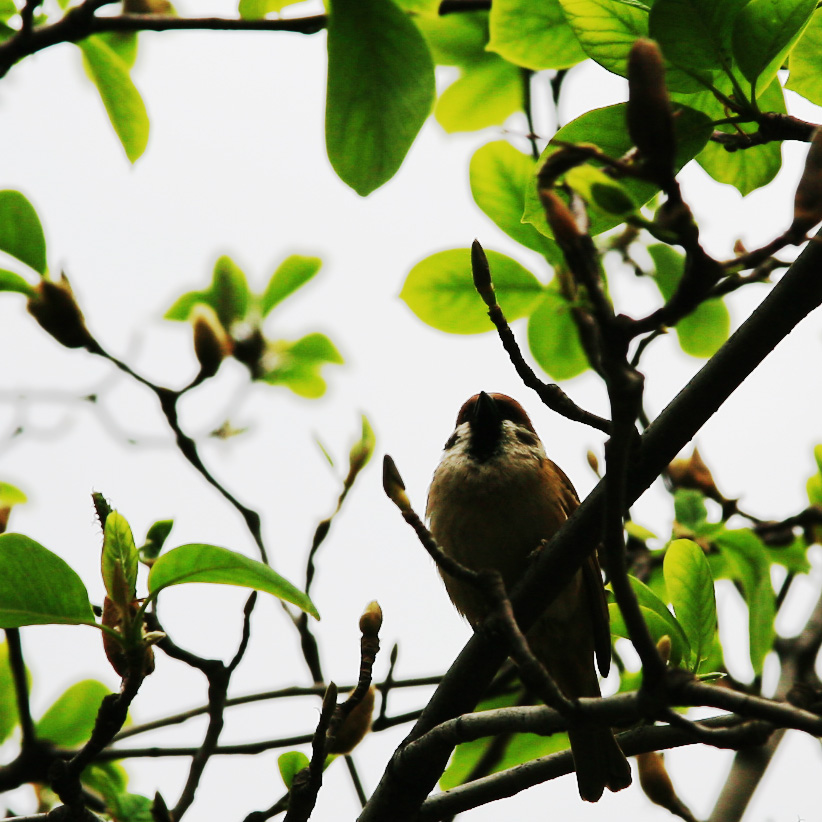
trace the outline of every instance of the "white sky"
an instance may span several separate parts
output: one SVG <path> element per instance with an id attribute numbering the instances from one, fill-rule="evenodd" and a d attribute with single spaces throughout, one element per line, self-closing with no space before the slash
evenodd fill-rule
<path id="1" fill-rule="evenodd" d="M 345 368 L 327 368 L 330 393 L 315 403 L 294 398 L 287 390 L 256 386 L 241 394 L 245 371 L 231 363 L 184 402 L 182 420 L 188 431 L 204 434 L 226 418 L 252 432 L 227 443 L 202 440 L 202 455 L 215 474 L 245 502 L 263 513 L 264 533 L 276 570 L 301 585 L 305 553 L 317 522 L 332 511 L 340 485 L 313 441 L 317 435 L 342 464 L 365 411 L 376 429 L 379 452 L 347 503 L 323 549 L 313 597 L 324 618 L 318 629 L 327 677 L 350 683 L 358 668 L 357 618 L 367 601 L 378 599 L 385 615 L 377 677 L 383 677 L 391 644 L 400 642 L 399 677 L 440 673 L 462 647 L 470 631 L 451 608 L 431 563 L 380 489 L 379 462 L 386 451 L 394 457 L 420 513 L 431 474 L 462 400 L 481 389 L 505 391 L 523 399 L 552 457 L 566 469 L 582 495 L 595 484 L 584 452 L 602 453 L 602 437 L 539 408 L 536 398 L 520 386 L 495 335 L 451 337 L 424 327 L 396 297 L 412 264 L 439 249 L 470 246 L 472 239 L 511 255 L 545 279 L 539 258 L 508 240 L 472 203 L 467 180 L 468 159 L 477 147 L 500 136 L 500 130 L 447 137 L 433 120 L 427 123 L 396 179 L 364 200 L 336 179 L 325 156 L 323 137 L 325 35 L 199 33 L 143 34 L 134 79 L 147 103 L 152 129 L 147 153 L 130 168 L 73 45 L 58 46 L 27 60 L 0 83 L 0 155 L 6 159 L 1 187 L 20 189 L 32 200 L 45 226 L 51 270 L 66 269 L 94 333 L 104 346 L 156 381 L 180 388 L 196 373 L 188 327 L 159 319 L 177 294 L 208 283 L 216 256 L 230 254 L 260 291 L 282 257 L 297 252 L 323 257 L 320 276 L 272 316 L 269 335 L 292 339 L 317 329 L 329 334 L 347 360 Z M 23 487 L 31 501 L 14 512 L 11 524 L 67 559 L 85 580 L 93 601 L 100 601 L 99 538 L 89 502 L 90 491 L 99 489 L 129 518 L 138 541 L 156 518 L 176 517 L 169 546 L 200 540 L 255 554 L 240 519 L 173 450 L 153 398 L 83 352 L 60 350 L 23 312 L 22 297 L 0 298 L 0 351 L 4 352 L 1 391 L 26 393 L 23 422 L 35 436 L 8 439 L 19 419 L 9 401 L 0 403 L 0 479 Z M 706 427 L 697 440 L 723 491 L 763 517 L 784 517 L 804 507 L 804 479 L 813 471 L 812 446 L 821 440 L 820 320 L 818 312 L 782 345 Z M 752 248 L 786 227 L 802 150 L 790 153 L 780 184 L 742 200 L 729 188 L 712 185 L 698 168 L 685 172 L 686 189 L 710 250 L 725 256 L 738 235 Z M 37 716 L 72 682 L 92 676 L 116 687 L 93 630 L 34 627 L 23 631 Z M 196 652 L 228 658 L 234 651 L 244 590 L 186 585 L 161 597 L 161 616 L 176 642 Z M 280 794 L 275 753 L 235 761 L 211 760 L 190 819 L 237 819 L 271 804 Z M 636 788 L 583 807 L 570 777 L 471 814 L 479 822 L 551 812 L 556 819 L 666 819 Z M 253 642 L 235 680 L 233 694 L 307 682 L 292 630 L 274 603 L 263 599 L 255 610 Z M 817 742 L 800 735 L 787 746 L 751 809 L 749 819 L 813 819 L 819 805 L 814 786 L 822 774 Z M 133 717 L 142 721 L 205 702 L 202 678 L 163 657 L 133 706 Z M 726 753 L 695 747 L 669 755 L 674 780 L 697 817 L 709 811 L 730 756 Z M 308 699 L 283 711 L 261 706 L 231 711 L 223 742 L 251 740 L 313 730 L 318 704 Z M 665 338 L 645 357 L 649 411 L 658 412 L 701 364 L 682 355 L 671 361 L 676 343 Z M 624 99 L 624 83 L 592 65 L 576 72 L 564 95 L 563 123 L 591 107 Z M 187 762 L 159 760 L 130 765 L 131 790 L 176 801 Z M 314 819 L 322 822 L 356 817 L 356 803 L 341 764 L 330 770 Z M 129 447 L 84 404 L 34 399 L 50 388 L 78 397 L 98 389 L 119 427 L 146 445 Z M 367 789 L 373 788 L 402 732 L 374 735 L 356 754 Z M 671 515 L 669 499 L 656 489 L 636 506 L 635 518 L 663 535 Z M 625 273 L 611 285 L 623 311 L 640 314 L 654 294 Z M 582 376 L 564 386 L 581 405 L 605 414 L 605 393 L 591 376 Z M 205 725 L 200 719 L 152 738 L 156 744 L 198 744 Z M 767 291 L 757 285 L 728 301 L 736 325 Z M 420 694 L 392 698 L 390 714 L 424 703 Z M 8 797 L 17 813 L 34 809 L 25 789 Z M 730 623 L 736 646 L 744 646 L 745 620 Z M 230 3 L 216 2 L 205 13 L 231 14 Z M 545 111 L 538 110 L 538 128 L 551 125 Z M 750 675 L 733 651 L 739 676 Z"/>

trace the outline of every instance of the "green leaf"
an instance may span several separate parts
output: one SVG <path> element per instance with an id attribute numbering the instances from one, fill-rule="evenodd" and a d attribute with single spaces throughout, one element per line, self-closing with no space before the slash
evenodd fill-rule
<path id="1" fill-rule="evenodd" d="M 808 544 L 803 536 L 798 536 L 787 546 L 765 546 L 770 563 L 784 566 L 790 573 L 808 573 L 812 568 L 807 556 Z"/>
<path id="2" fill-rule="evenodd" d="M 817 0 L 750 0 L 736 17 L 733 32 L 733 49 L 736 60 L 742 72 L 754 88 L 764 88 L 772 82 L 790 52 L 801 36 L 815 9 Z"/>
<path id="3" fill-rule="evenodd" d="M 329 0 L 328 43 L 328 79 L 325 126 L 328 157 L 337 174 L 361 196 L 366 196 L 391 178 L 399 168 L 433 104 L 435 95 L 433 64 L 425 40 L 409 18 L 389 0 Z"/>
<path id="4" fill-rule="evenodd" d="M 690 314 L 677 323 L 676 330 L 680 345 L 683 351 L 691 356 L 705 358 L 712 356 L 727 341 L 730 331 L 730 315 L 721 297 L 704 301 Z M 669 300 L 675 292 L 684 272 L 685 257 L 669 245 L 653 244 L 647 248 L 655 266 L 654 278 L 665 301 Z"/>
<path id="5" fill-rule="evenodd" d="M 488 40 L 488 12 L 477 12 L 446 15 L 422 16 L 413 16 L 413 21 L 425 38 L 433 58 L 437 65 L 465 66 L 489 56 L 485 51 Z"/>
<path id="6" fill-rule="evenodd" d="M 554 260 L 560 256 L 556 244 L 546 238 L 533 227 L 521 221 L 526 187 L 534 184 L 535 163 L 533 159 L 519 151 L 505 141 L 496 141 L 484 145 L 475 152 L 470 161 L 469 175 L 472 194 L 475 201 L 485 214 L 503 231 L 513 239 L 526 247 Z"/>
<path id="7" fill-rule="evenodd" d="M 437 102 L 435 109 L 435 119 L 447 133 L 474 131 L 503 124 L 511 114 L 523 108 L 523 81 L 520 69 L 494 54 L 488 53 L 483 58 L 463 67 L 461 76 L 444 90 Z"/>
<path id="8" fill-rule="evenodd" d="M 300 0 L 239 0 L 238 11 L 241 18 L 245 20 L 253 20 L 265 18 L 269 14 L 279 12 L 284 8 Z"/>
<path id="9" fill-rule="evenodd" d="M 822 9 L 818 9 L 812 16 L 809 23 L 801 37 L 790 54 L 789 61 L 790 73 L 785 87 L 803 96 L 817 106 L 822 103 Z"/>
<path id="10" fill-rule="evenodd" d="M 130 78 L 128 65 L 112 48 L 98 36 L 91 36 L 77 44 L 81 49 L 86 72 L 97 87 L 110 120 L 130 162 L 134 163 L 144 152 L 147 145 L 149 133 L 149 120 L 142 98 Z"/>
<path id="11" fill-rule="evenodd" d="M 822 444 L 814 446 L 813 453 L 817 468 L 821 475 L 822 473 Z"/>
<path id="12" fill-rule="evenodd" d="M 490 40 L 486 48 L 499 54 L 509 62 L 532 70 L 551 69 L 566 69 L 584 60 L 586 56 L 573 30 L 568 24 L 558 0 L 542 0 L 538 3 L 528 0 L 494 0 L 490 14 Z"/>
<path id="13" fill-rule="evenodd" d="M 687 635 L 692 651 L 692 671 L 698 671 L 702 662 L 708 658 L 712 648 L 716 626 L 716 604 L 713 580 L 708 562 L 702 549 L 690 539 L 678 539 L 671 543 L 666 552 L 663 564 L 665 583 L 677 620 Z"/>
<path id="14" fill-rule="evenodd" d="M 688 659 L 690 649 L 682 644 L 680 640 L 671 635 L 671 622 L 655 611 L 641 604 L 640 610 L 654 642 L 658 643 L 665 635 L 671 639 L 671 653 L 670 660 L 672 665 L 681 666 L 684 660 Z M 616 603 L 611 602 L 608 606 L 612 636 L 626 639 L 630 639 L 627 627 Z"/>
<path id="15" fill-rule="evenodd" d="M 655 642 L 659 641 L 665 635 L 669 636 L 672 644 L 671 657 L 672 664 L 677 665 L 690 658 L 691 650 L 689 639 L 682 626 L 663 601 L 649 587 L 633 576 L 629 576 L 629 581 L 645 616 Z M 627 629 L 618 635 L 627 637 Z M 616 633 L 612 623 L 612 633 Z M 653 617 L 648 616 L 653 613 Z"/>
<path id="16" fill-rule="evenodd" d="M 674 496 L 675 518 L 678 523 L 693 530 L 697 530 L 707 519 L 707 510 L 703 494 L 698 490 L 681 488 L 676 491 Z"/>
<path id="17" fill-rule="evenodd" d="M 37 293 L 35 287 L 31 285 L 20 275 L 8 270 L 0 269 L 0 292 L 18 292 L 30 297 L 34 296 Z"/>
<path id="18" fill-rule="evenodd" d="M 104 684 L 95 680 L 84 680 L 69 687 L 48 709 L 36 725 L 37 738 L 47 740 L 60 747 L 69 748 L 81 745 L 89 739 L 93 730 L 102 699 L 110 693 L 110 689 Z"/>
<path id="19" fill-rule="evenodd" d="M 623 157 L 632 147 L 632 141 L 627 131 L 626 120 L 626 104 L 623 103 L 587 112 L 558 131 L 541 154 L 537 168 L 541 168 L 551 155 L 560 149 L 559 143 L 594 143 L 607 155 L 614 158 Z M 675 166 L 678 170 L 697 154 L 705 145 L 713 131 L 711 120 L 703 113 L 687 107 L 681 107 L 675 116 L 675 130 L 677 144 Z M 526 189 L 524 219 L 547 237 L 554 237 L 548 225 L 536 186 L 532 185 Z M 621 180 L 622 186 L 637 205 L 646 204 L 659 190 L 650 183 L 634 179 Z M 590 233 L 595 236 L 623 222 L 623 217 L 595 211 L 591 214 Z"/>
<path id="20" fill-rule="evenodd" d="M 604 214 L 617 216 L 623 219 L 637 210 L 637 206 L 628 190 L 618 181 L 610 177 L 598 168 L 586 164 L 570 169 L 565 176 L 565 182 L 585 199 L 588 204 Z"/>
<path id="21" fill-rule="evenodd" d="M 562 294 L 558 281 L 555 277 L 546 288 L 541 302 L 529 317 L 527 330 L 528 344 L 532 355 L 543 370 L 556 382 L 571 379 L 589 368 L 589 362 L 580 342 L 576 325 L 572 317 L 571 306 Z"/>
<path id="22" fill-rule="evenodd" d="M 34 208 L 24 195 L 15 190 L 2 190 L 0 194 L 0 249 L 24 263 L 39 273 L 44 275 L 47 271 L 45 239 L 41 223 Z"/>
<path id="23" fill-rule="evenodd" d="M 768 554 L 761 540 L 749 529 L 724 530 L 713 539 L 726 563 L 722 574 L 740 582 L 749 613 L 749 642 L 751 662 L 756 676 L 761 674 L 765 657 L 772 647 L 774 638 L 775 596 L 771 581 Z"/>
<path id="24" fill-rule="evenodd" d="M 232 323 L 245 317 L 248 311 L 251 295 L 246 277 L 242 270 L 228 256 L 222 255 L 215 263 L 211 288 L 211 298 L 210 303 L 216 312 L 221 323 L 226 329 L 230 328 Z"/>
<path id="25" fill-rule="evenodd" d="M 277 357 L 277 364 L 269 369 L 260 379 L 269 384 L 286 386 L 299 395 L 311 399 L 322 396 L 326 389 L 326 384 L 320 373 L 321 367 L 326 364 L 343 364 L 343 358 L 333 344 L 325 335 L 314 333 L 306 336 L 295 342 L 279 341 L 271 345 L 271 355 Z"/>
<path id="26" fill-rule="evenodd" d="M 321 258 L 296 255 L 291 255 L 282 262 L 272 276 L 265 290 L 260 299 L 260 312 L 264 318 L 272 309 L 300 288 L 317 274 L 322 264 Z"/>
<path id="27" fill-rule="evenodd" d="M 119 31 L 113 31 L 109 32 L 102 32 L 96 36 L 112 50 L 116 53 L 129 69 L 133 68 L 136 61 L 138 46 L 138 37 L 137 32 Z"/>
<path id="28" fill-rule="evenodd" d="M 7 508 L 11 508 L 19 504 L 23 504 L 27 502 L 27 497 L 21 490 L 10 484 L 5 482 L 0 482 L 0 507 Z"/>
<path id="29" fill-rule="evenodd" d="M 149 529 L 146 535 L 145 541 L 139 550 L 139 557 L 141 561 L 150 564 L 158 557 L 173 526 L 174 519 L 156 521 Z"/>
<path id="30" fill-rule="evenodd" d="M 310 762 L 308 758 L 304 753 L 297 751 L 290 751 L 282 754 L 278 757 L 278 766 L 281 777 L 286 788 L 290 791 L 295 775 L 309 766 Z"/>
<path id="31" fill-rule="evenodd" d="M 817 473 L 809 478 L 806 484 L 806 489 L 810 505 L 822 506 L 822 476 Z"/>
<path id="32" fill-rule="evenodd" d="M 749 0 L 664 0 L 657 0 L 652 7 L 649 18 L 649 35 L 657 41 L 667 60 L 687 72 L 705 76 L 708 80 L 713 72 L 719 69 L 730 69 L 733 62 L 731 43 L 734 19 Z"/>
<path id="33" fill-rule="evenodd" d="M 225 584 L 246 587 L 265 592 L 294 605 L 318 619 L 319 615 L 315 607 L 306 594 L 302 592 L 268 566 L 225 548 L 206 544 L 187 544 L 174 549 L 159 557 L 149 573 L 148 588 L 153 596 L 169 586 L 186 583 L 202 583 Z"/>
<path id="34" fill-rule="evenodd" d="M 28 537 L 20 534 L 0 534 L 0 628 L 10 628 L 39 624 L 96 624 L 85 587 L 77 574 L 59 557 Z"/>
<path id="35" fill-rule="evenodd" d="M 19 721 L 18 714 L 16 692 L 13 677 L 8 658 L 8 644 L 3 641 L 0 645 L 0 745 L 9 737 Z"/>
<path id="36" fill-rule="evenodd" d="M 138 564 L 138 555 L 131 529 L 126 519 L 118 511 L 112 511 L 106 519 L 104 529 L 104 539 L 101 566 L 102 575 L 108 596 L 115 604 L 127 608 L 136 596 L 136 583 Z"/>
<path id="37" fill-rule="evenodd" d="M 417 317 L 430 326 L 449 333 L 472 334 L 493 330 L 493 325 L 488 317 L 485 304 L 474 289 L 469 249 L 455 249 L 439 252 L 417 263 L 409 273 L 399 296 Z M 509 321 L 528 315 L 540 301 L 544 288 L 532 273 L 510 258 L 498 252 L 486 250 L 498 301 Z"/>

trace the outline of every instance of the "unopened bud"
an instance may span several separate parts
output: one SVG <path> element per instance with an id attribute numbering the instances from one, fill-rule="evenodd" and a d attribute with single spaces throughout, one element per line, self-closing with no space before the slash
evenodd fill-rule
<path id="1" fill-rule="evenodd" d="M 362 699 L 348 714 L 337 729 L 335 734 L 330 743 L 328 752 L 332 754 L 346 754 L 351 752 L 363 739 L 371 729 L 375 700 L 375 689 L 372 684 L 365 693 Z"/>
<path id="2" fill-rule="evenodd" d="M 231 340 L 219 320 L 215 311 L 211 306 L 200 303 L 193 307 L 190 317 L 193 327 L 193 337 L 195 354 L 201 367 L 201 375 L 205 377 L 213 376 L 224 359 L 231 354 L 232 350 Z"/>
<path id="3" fill-rule="evenodd" d="M 666 86 L 664 64 L 660 50 L 654 42 L 646 39 L 639 39 L 632 46 L 628 60 L 628 71 L 629 99 L 626 112 L 628 132 L 646 164 L 651 176 L 662 183 L 673 176 L 675 152 L 675 138 L 671 105 Z"/>
<path id="4" fill-rule="evenodd" d="M 637 760 L 640 784 L 647 797 L 653 802 L 667 809 L 677 816 L 689 822 L 695 822 L 695 818 L 690 811 L 679 798 L 676 793 L 672 782 L 665 767 L 663 756 L 657 752 L 648 752 L 637 755 Z"/>
<path id="5" fill-rule="evenodd" d="M 405 491 L 405 486 L 396 466 L 392 458 L 386 454 L 383 461 L 383 487 L 387 495 L 401 511 L 408 511 L 411 507 L 410 502 Z"/>
<path id="6" fill-rule="evenodd" d="M 471 261 L 474 286 L 478 293 L 489 308 L 497 303 L 491 276 L 490 267 L 485 253 L 478 240 L 474 240 L 471 251 Z"/>
<path id="7" fill-rule="evenodd" d="M 86 327 L 83 315 L 75 299 L 67 278 L 62 274 L 59 283 L 43 278 L 37 285 L 35 294 L 29 298 L 27 307 L 29 312 L 46 332 L 66 348 L 83 348 L 94 342 Z"/>
<path id="8" fill-rule="evenodd" d="M 382 610 L 376 600 L 369 603 L 366 607 L 359 621 L 359 628 L 361 633 L 364 637 L 373 638 L 377 636 L 382 625 L 383 617 Z"/>
<path id="9" fill-rule="evenodd" d="M 102 632 L 103 647 L 107 658 L 115 671 L 123 679 L 130 673 L 139 673 L 142 677 L 152 673 L 155 667 L 153 648 L 150 646 L 164 637 L 158 632 L 153 632 L 151 641 L 147 641 L 144 635 L 136 646 L 128 648 L 128 639 L 124 634 L 124 613 L 115 602 L 107 596 L 104 599 L 101 624 L 119 634 L 124 640 L 119 641 L 107 632 Z M 137 599 L 129 605 L 128 623 L 139 609 L 140 603 Z"/>
<path id="10" fill-rule="evenodd" d="M 555 238 L 563 250 L 569 247 L 576 247 L 582 235 L 572 211 L 560 197 L 551 189 L 540 189 L 539 194 L 542 205 L 545 210 L 547 219 Z"/>
<path id="11" fill-rule="evenodd" d="M 586 455 L 587 461 L 592 470 L 598 478 L 600 476 L 598 459 L 596 455 L 592 450 L 588 450 Z"/>
<path id="12" fill-rule="evenodd" d="M 817 128 L 814 132 L 807 155 L 804 169 L 796 190 L 794 206 L 794 218 L 789 232 L 803 237 L 807 232 L 822 220 L 822 129 Z"/>
<path id="13" fill-rule="evenodd" d="M 669 662 L 672 648 L 672 642 L 669 635 L 663 635 L 657 643 L 657 651 L 666 664 Z"/>

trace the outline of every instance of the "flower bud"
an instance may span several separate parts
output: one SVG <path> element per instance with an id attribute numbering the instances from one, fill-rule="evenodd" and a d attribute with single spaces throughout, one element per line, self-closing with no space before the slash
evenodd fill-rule
<path id="1" fill-rule="evenodd" d="M 376 638 L 382 625 L 383 617 L 382 610 L 376 600 L 369 603 L 366 607 L 359 621 L 359 628 L 363 637 L 372 638 Z"/>
<path id="2" fill-rule="evenodd" d="M 695 818 L 677 795 L 669 775 L 665 767 L 663 756 L 657 752 L 648 752 L 637 755 L 637 760 L 640 785 L 648 798 L 653 802 L 667 809 L 682 819 L 695 822 Z"/>
<path id="3" fill-rule="evenodd" d="M 193 326 L 194 350 L 201 367 L 201 376 L 210 377 L 215 375 L 222 361 L 232 353 L 232 343 L 212 306 L 200 303 L 195 305 L 189 318 Z"/>
<path id="4" fill-rule="evenodd" d="M 120 642 L 105 631 L 102 635 L 104 652 L 112 667 L 121 678 L 125 678 L 128 674 L 139 670 L 140 675 L 146 676 L 152 673 L 154 669 L 154 654 L 151 645 L 164 638 L 156 631 L 147 642 L 144 636 L 136 647 L 130 648 L 124 642 Z M 122 635 L 124 627 L 123 613 L 115 602 L 106 596 L 104 600 L 101 624 Z M 137 599 L 129 605 L 130 612 L 128 622 L 139 611 L 140 603 Z"/>
<path id="5" fill-rule="evenodd" d="M 627 127 L 632 140 L 641 154 L 651 176 L 661 182 L 670 179 L 674 173 L 675 139 L 672 108 L 665 83 L 665 67 L 660 50 L 654 42 L 646 39 L 638 39 L 629 52 L 628 65 L 629 100 L 627 106 Z"/>
<path id="6" fill-rule="evenodd" d="M 27 307 L 29 312 L 46 332 L 67 348 L 83 348 L 94 342 L 86 327 L 83 315 L 75 300 L 67 278 L 62 274 L 59 283 L 43 278 L 37 286 L 35 294 L 29 298 Z"/>
<path id="7" fill-rule="evenodd" d="M 485 252 L 478 240 L 475 239 L 472 244 L 471 257 L 473 280 L 475 288 L 485 303 L 489 308 L 497 303 L 491 276 L 490 267 Z"/>
<path id="8" fill-rule="evenodd" d="M 351 752 L 362 740 L 371 729 L 375 700 L 375 689 L 372 684 L 365 693 L 362 699 L 348 714 L 337 729 L 333 739 L 331 739 L 328 752 L 332 754 L 346 754 Z"/>
<path id="9" fill-rule="evenodd" d="M 383 463 L 383 487 L 387 495 L 401 511 L 408 511 L 411 507 L 410 502 L 406 493 L 404 483 L 392 458 L 386 454 Z"/>

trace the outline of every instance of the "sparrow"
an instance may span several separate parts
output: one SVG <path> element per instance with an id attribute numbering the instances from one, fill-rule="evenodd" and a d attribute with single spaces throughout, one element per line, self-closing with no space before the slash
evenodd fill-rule
<path id="1" fill-rule="evenodd" d="M 543 541 L 551 538 L 580 503 L 575 490 L 565 473 L 550 460 L 525 411 L 517 401 L 503 394 L 482 392 L 469 398 L 459 411 L 454 432 L 447 441 L 429 489 L 426 512 L 430 532 L 445 554 L 472 570 L 494 569 L 500 573 L 507 591 L 511 591 Z M 531 649 L 568 699 L 601 696 L 594 657 L 603 676 L 607 675 L 611 658 L 609 619 L 602 578 L 596 554 L 590 555 L 575 576 L 526 634 Z M 598 801 L 606 787 L 615 792 L 631 784 L 631 769 L 611 730 L 604 727 L 570 729 L 569 736 L 581 799 L 592 802 Z M 450 599 L 475 630 L 483 621 L 490 607 L 479 590 L 440 571 Z"/>

